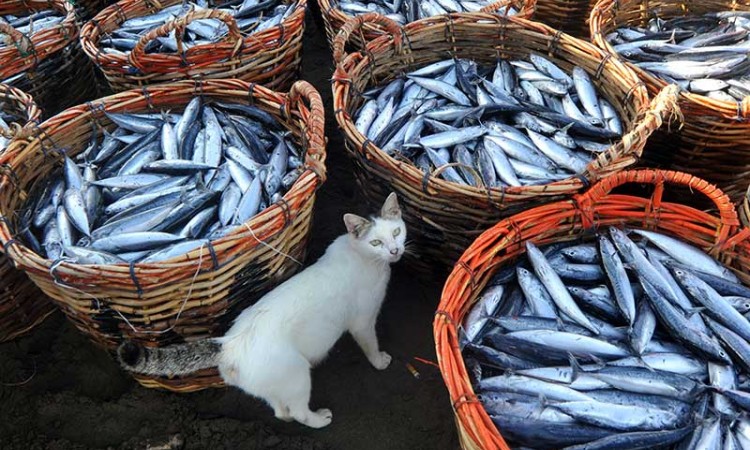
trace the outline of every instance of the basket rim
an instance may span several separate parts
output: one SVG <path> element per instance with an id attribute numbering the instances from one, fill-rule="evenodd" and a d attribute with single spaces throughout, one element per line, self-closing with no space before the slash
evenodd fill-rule
<path id="1" fill-rule="evenodd" d="M 133 89 L 108 96 L 89 103 L 68 108 L 40 124 L 32 141 L 13 140 L 5 154 L 0 155 L 0 191 L 14 191 L 14 169 L 24 162 L 13 157 L 34 143 L 40 143 L 64 126 L 63 119 L 85 114 L 93 114 L 116 106 L 115 111 L 127 110 L 129 104 L 141 98 L 152 97 L 160 92 L 184 91 L 199 95 L 232 91 L 241 92 L 253 102 L 263 99 L 278 105 L 278 110 L 267 111 L 283 124 L 284 120 L 299 120 L 302 124 L 299 137 L 305 152 L 304 170 L 284 196 L 282 201 L 270 205 L 225 236 L 210 242 L 213 247 L 250 238 L 263 242 L 254 232 L 262 224 L 273 222 L 286 223 L 290 212 L 289 199 L 300 194 L 311 187 L 313 193 L 322 185 L 326 177 L 325 161 L 326 157 L 324 129 L 324 108 L 319 93 L 306 81 L 297 81 L 287 93 L 274 92 L 262 86 L 235 79 L 220 80 L 186 80 L 150 86 L 143 89 Z M 194 267 L 197 261 L 212 260 L 210 246 L 202 246 L 186 254 L 156 263 L 116 264 L 79 264 L 68 262 L 55 262 L 37 254 L 22 242 L 15 240 L 9 226 L 12 219 L 8 218 L 0 210 L 0 241 L 8 256 L 17 266 L 51 268 L 94 268 L 119 272 L 138 269 L 147 270 L 149 274 L 170 272 L 177 268 Z M 301 108 L 302 99 L 308 100 L 310 106 Z"/>
<path id="2" fill-rule="evenodd" d="M 99 43 L 103 36 L 101 32 L 103 26 L 107 24 L 112 20 L 136 18 L 177 4 L 182 0 L 168 0 L 162 3 L 153 3 L 149 0 L 120 0 L 98 12 L 93 19 L 89 21 L 81 27 L 80 39 L 81 47 L 90 60 L 100 67 L 105 66 L 109 70 L 115 70 L 129 76 L 130 72 L 124 68 L 132 63 L 130 58 L 132 51 L 120 54 L 102 54 Z M 289 0 L 288 3 L 295 3 L 294 11 L 290 14 L 279 24 L 256 33 L 245 36 L 237 42 L 239 46 L 239 53 L 244 55 L 260 53 L 283 46 L 287 41 L 284 37 L 294 35 L 293 30 L 304 24 L 304 18 L 307 8 L 307 0 Z M 229 44 L 225 36 L 217 41 L 194 46 L 184 54 L 188 62 L 194 54 L 204 55 L 212 50 L 236 47 L 234 43 Z M 184 62 L 179 55 L 156 53 L 147 55 L 151 61 L 175 63 L 175 67 L 183 67 Z M 223 60 L 223 52 L 217 52 L 215 56 L 208 61 L 201 61 L 200 67 L 213 65 Z M 267 38 L 277 41 L 272 47 L 264 43 Z M 198 66 L 198 64 L 188 64 L 184 67 Z M 153 73 L 154 69 L 149 69 L 148 73 Z M 164 70 L 158 70 L 157 73 L 164 72 Z M 271 39 L 277 36 L 281 38 Z M 145 11 L 140 10 L 145 7 Z"/>
<path id="3" fill-rule="evenodd" d="M 323 16 L 328 22 L 329 18 L 338 23 L 332 23 L 331 26 L 335 28 L 336 33 L 343 24 L 362 14 L 353 15 L 345 12 L 337 7 L 339 2 L 338 0 L 317 0 Z M 508 5 L 521 4 L 521 8 L 519 9 L 517 14 L 512 17 L 532 18 L 537 9 L 538 0 L 498 0 L 500 1 L 490 3 L 482 9 L 485 12 L 491 12 L 490 10 L 485 11 L 485 8 L 493 7 L 497 9 Z M 367 31 L 377 31 L 378 29 L 374 27 L 371 29 Z M 328 43 L 332 45 L 332 40 Z M 503 15 L 507 16 L 507 12 Z"/>
<path id="4" fill-rule="evenodd" d="M 574 175 L 566 179 L 547 184 L 515 187 L 489 188 L 461 185 L 437 177 L 432 174 L 428 177 L 415 166 L 392 157 L 368 140 L 354 126 L 354 120 L 346 111 L 353 96 L 348 89 L 354 78 L 352 71 L 359 67 L 369 66 L 374 52 L 397 51 L 401 41 L 410 43 L 411 37 L 423 27 L 441 23 L 450 26 L 465 24 L 487 27 L 489 23 L 499 27 L 515 26 L 524 31 L 537 32 L 557 40 L 559 48 L 561 42 L 571 45 L 587 58 L 598 59 L 602 67 L 611 63 L 612 71 L 616 71 L 633 84 L 631 99 L 638 104 L 638 110 L 646 116 L 646 120 L 655 120 L 652 131 L 661 125 L 662 117 L 651 110 L 652 106 L 661 110 L 680 111 L 676 104 L 677 86 L 669 86 L 650 102 L 646 87 L 632 70 L 594 45 L 553 29 L 543 24 L 514 17 L 502 17 L 490 14 L 474 13 L 456 13 L 448 15 L 432 17 L 409 23 L 401 29 L 404 37 L 384 35 L 367 43 L 367 49 L 363 52 L 355 52 L 344 55 L 337 66 L 333 78 L 333 88 L 335 116 L 347 139 L 355 143 L 371 164 L 376 164 L 390 171 L 397 167 L 413 184 L 417 183 L 421 185 L 428 180 L 430 189 L 441 194 L 454 195 L 458 193 L 480 200 L 511 201 L 516 196 L 524 198 L 573 192 L 586 187 L 600 178 L 599 172 L 610 165 L 615 165 L 623 157 L 632 157 L 630 148 L 621 155 L 614 155 L 615 151 L 627 134 L 605 152 L 590 161 L 584 174 L 580 176 Z M 355 27 L 355 20 L 364 23 L 371 19 L 386 22 L 390 20 L 373 12 L 355 18 L 345 25 L 346 33 Z M 633 121 L 635 130 L 644 119 L 637 117 Z M 336 38 L 342 41 L 343 29 Z M 342 42 L 337 42 L 338 48 L 343 48 Z M 662 96 L 660 102 L 653 101 Z"/>
<path id="5" fill-rule="evenodd" d="M 590 12 L 589 21 L 590 38 L 592 43 L 624 63 L 652 88 L 658 90 L 668 86 L 668 82 L 637 66 L 620 55 L 604 37 L 603 28 L 614 19 L 614 14 L 626 3 L 622 0 L 599 0 Z M 714 112 L 723 118 L 736 120 L 750 117 L 750 96 L 746 96 L 742 101 L 731 102 L 712 98 L 707 96 L 680 89 L 679 95 L 682 100 L 701 106 Z M 750 11 L 750 5 L 745 7 L 740 3 L 732 3 L 739 10 Z M 642 2 L 633 0 L 634 5 Z M 611 13 L 608 20 L 606 16 L 607 13 Z M 683 17 L 690 15 L 685 13 Z"/>
<path id="6" fill-rule="evenodd" d="M 77 41 L 80 30 L 73 2 L 62 0 L 25 0 L 12 8 L 27 11 L 32 9 L 34 5 L 44 6 L 48 9 L 52 8 L 64 14 L 64 20 L 56 26 L 36 32 L 30 36 L 16 31 L 19 36 L 25 39 L 24 44 L 7 45 L 0 49 L 0 79 L 8 78 L 34 67 L 51 55 L 70 44 Z M 12 29 L 9 25 L 0 24 L 4 28 Z"/>
<path id="7" fill-rule="evenodd" d="M 541 237 L 545 243 L 553 242 L 560 238 L 579 237 L 597 226 L 595 203 L 615 196 L 620 204 L 629 198 L 646 199 L 642 196 L 611 194 L 612 189 L 626 183 L 644 183 L 657 186 L 647 209 L 652 207 L 651 202 L 660 203 L 661 190 L 666 183 L 690 187 L 707 196 L 719 207 L 719 216 L 706 213 L 681 203 L 672 203 L 703 217 L 711 217 L 713 223 L 705 224 L 706 228 L 715 228 L 711 253 L 719 253 L 741 249 L 743 258 L 747 260 L 750 253 L 750 229 L 741 227 L 732 203 L 723 192 L 706 181 L 686 173 L 646 169 L 620 172 L 599 182 L 589 190 L 571 199 L 552 203 L 525 211 L 505 219 L 486 231 L 469 246 L 455 265 L 445 283 L 441 295 L 441 299 L 433 320 L 433 334 L 441 374 L 449 394 L 457 424 L 465 432 L 467 438 L 478 448 L 496 448 L 509 449 L 500 431 L 491 422 L 490 416 L 477 400 L 458 346 L 458 325 L 463 321 L 469 306 L 473 304 L 485 284 L 475 278 L 476 272 L 493 273 L 500 267 L 507 264 L 507 260 L 500 262 L 496 259 L 509 257 L 499 255 L 510 246 L 518 246 L 520 255 L 526 254 L 521 245 L 527 241 Z M 571 223 L 570 232 L 558 230 L 553 234 L 542 229 L 528 231 L 528 236 L 520 234 L 519 221 L 529 221 L 541 215 L 564 210 L 574 213 L 573 221 L 582 224 L 579 230 Z M 651 222 L 643 228 L 659 229 L 661 222 L 681 222 L 677 219 L 659 217 L 656 222 Z M 464 286 L 461 292 L 450 288 L 455 285 Z M 483 246 L 485 240 L 493 242 L 491 247 Z M 750 279 L 750 272 L 744 275 L 746 284 Z M 492 239 L 500 236 L 505 236 L 501 242 Z M 489 256 L 480 259 L 479 252 Z M 653 199 L 659 191 L 659 200 Z M 748 267 L 743 266 L 741 270 L 748 271 Z M 462 299 L 468 292 L 469 298 Z M 506 230 L 514 230 L 505 235 Z"/>

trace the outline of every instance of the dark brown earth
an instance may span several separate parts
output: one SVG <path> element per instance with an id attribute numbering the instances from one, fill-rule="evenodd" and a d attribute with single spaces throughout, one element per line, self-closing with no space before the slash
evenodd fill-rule
<path id="1" fill-rule="evenodd" d="M 332 425 L 319 431 L 275 420 L 269 407 L 235 389 L 213 389 L 191 394 L 177 394 L 141 388 L 103 351 L 90 343 L 57 313 L 29 335 L 0 346 L 0 450 L 49 450 L 178 448 L 164 444 L 181 441 L 184 449 L 275 449 L 333 449 L 342 450 L 455 449 L 458 445 L 451 408 L 440 373 L 435 367 L 413 360 L 414 356 L 436 362 L 432 334 L 432 318 L 443 280 L 423 285 L 401 264 L 396 266 L 378 327 L 381 346 L 395 358 L 389 369 L 379 372 L 371 367 L 349 336 L 344 337 L 313 375 L 312 408 L 328 407 L 335 413 Z M 346 212 L 369 213 L 357 190 L 332 111 L 330 84 L 332 65 L 322 27 L 308 17 L 302 77 L 316 85 L 327 105 L 328 167 L 329 179 L 319 193 L 308 261 L 314 261 L 337 235 L 343 232 L 342 215 Z M 420 372 L 417 380 L 405 366 L 408 361 Z"/>

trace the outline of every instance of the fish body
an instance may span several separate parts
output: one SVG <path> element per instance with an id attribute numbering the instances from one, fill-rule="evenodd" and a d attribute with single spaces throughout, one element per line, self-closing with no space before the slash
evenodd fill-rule
<path id="1" fill-rule="evenodd" d="M 615 247 L 606 236 L 600 236 L 599 242 L 602 262 L 613 290 L 614 297 L 621 312 L 630 325 L 633 325 L 636 317 L 636 309 L 634 296 L 624 267 Z"/>
<path id="2" fill-rule="evenodd" d="M 527 242 L 526 247 L 527 253 L 537 275 L 559 309 L 578 323 L 595 334 L 599 333 L 598 329 L 593 325 L 576 304 L 560 278 L 554 271 L 542 253 L 532 243 Z"/>

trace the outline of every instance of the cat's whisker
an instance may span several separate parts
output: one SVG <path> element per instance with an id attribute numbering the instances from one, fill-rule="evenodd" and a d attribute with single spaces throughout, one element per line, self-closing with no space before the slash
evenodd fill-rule
<path id="1" fill-rule="evenodd" d="M 413 256 L 419 256 L 419 255 L 418 251 L 414 248 L 405 247 L 404 252 L 404 254 L 407 254 Z"/>

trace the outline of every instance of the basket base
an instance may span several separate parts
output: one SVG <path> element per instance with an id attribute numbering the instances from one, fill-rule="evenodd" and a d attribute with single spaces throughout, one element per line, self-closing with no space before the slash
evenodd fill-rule
<path id="1" fill-rule="evenodd" d="M 187 377 L 176 377 L 172 378 L 162 377 L 154 377 L 134 374 L 133 377 L 139 384 L 146 388 L 159 389 L 180 393 L 187 393 L 200 391 L 205 389 L 226 387 L 216 368 L 212 368 L 199 371 Z"/>

